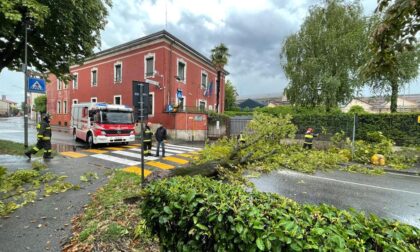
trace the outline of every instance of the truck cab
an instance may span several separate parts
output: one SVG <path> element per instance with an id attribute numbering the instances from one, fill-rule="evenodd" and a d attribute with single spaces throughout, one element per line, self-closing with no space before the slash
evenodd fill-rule
<path id="1" fill-rule="evenodd" d="M 102 103 L 82 103 L 78 104 L 73 104 L 71 116 L 71 126 L 74 140 L 80 140 L 86 142 L 92 148 L 95 144 L 110 143 L 121 143 L 126 144 L 135 141 L 135 126 L 132 108 L 127 107 L 123 105 L 119 105 Z"/>

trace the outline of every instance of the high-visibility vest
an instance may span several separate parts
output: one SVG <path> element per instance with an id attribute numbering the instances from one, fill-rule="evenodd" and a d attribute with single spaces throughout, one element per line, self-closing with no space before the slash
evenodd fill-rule
<path id="1" fill-rule="evenodd" d="M 307 133 L 306 135 L 305 133 L 304 139 L 305 137 L 304 142 L 306 144 L 312 144 L 313 142 L 314 135 L 311 133 Z"/>
<path id="2" fill-rule="evenodd" d="M 42 121 L 42 122 L 37 124 L 37 139 L 40 140 L 48 141 L 51 140 L 51 136 L 52 134 L 50 125 L 46 121 Z"/>
<path id="3" fill-rule="evenodd" d="M 144 142 L 151 142 L 152 140 L 153 133 L 150 129 L 150 127 L 146 126 L 146 127 L 143 133 Z"/>

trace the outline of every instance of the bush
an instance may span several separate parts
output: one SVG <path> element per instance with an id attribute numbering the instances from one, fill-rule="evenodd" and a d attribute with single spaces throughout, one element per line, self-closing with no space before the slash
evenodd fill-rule
<path id="1" fill-rule="evenodd" d="M 353 211 L 346 211 L 325 205 L 301 205 L 289 199 L 273 194 L 254 191 L 248 192 L 243 188 L 200 177 L 174 177 L 176 178 L 162 180 L 151 184 L 142 192 L 143 200 L 141 204 L 142 214 L 146 220 L 146 224 L 159 238 L 163 251 L 292 251 L 308 250 L 333 251 L 420 251 L 420 230 L 414 227 L 394 221 L 384 220 L 373 215 L 369 216 Z"/>

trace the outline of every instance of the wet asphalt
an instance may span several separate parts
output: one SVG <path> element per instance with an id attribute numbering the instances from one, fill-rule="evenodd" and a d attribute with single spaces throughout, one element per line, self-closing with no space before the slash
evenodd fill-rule
<path id="1" fill-rule="evenodd" d="M 389 173 L 377 176 L 335 171 L 336 172 L 318 172 L 314 174 L 304 174 L 292 171 L 283 170 L 270 173 L 255 179 L 251 179 L 260 191 L 276 193 L 295 200 L 301 203 L 310 203 L 317 204 L 324 203 L 329 204 L 341 209 L 347 209 L 352 208 L 368 213 L 372 213 L 388 219 L 395 219 L 408 224 L 416 226 L 420 228 L 420 176 Z"/>

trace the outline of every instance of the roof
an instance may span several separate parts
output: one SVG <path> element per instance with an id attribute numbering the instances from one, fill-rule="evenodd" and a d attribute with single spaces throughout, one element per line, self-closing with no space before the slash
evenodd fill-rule
<path id="1" fill-rule="evenodd" d="M 252 99 L 246 99 L 245 101 L 241 102 L 238 106 L 241 108 L 251 108 L 264 107 L 265 105 L 259 102 Z"/>
<path id="2" fill-rule="evenodd" d="M 139 38 L 110 48 L 99 52 L 90 57 L 86 59 L 86 61 L 109 55 L 115 53 L 134 47 L 139 45 L 144 44 L 160 39 L 165 39 L 178 45 L 185 50 L 191 53 L 210 66 L 215 67 L 209 58 L 206 57 L 182 41 L 176 37 L 165 30 L 161 30 L 161 31 Z M 225 70 L 223 70 L 225 75 L 230 74 Z"/>

